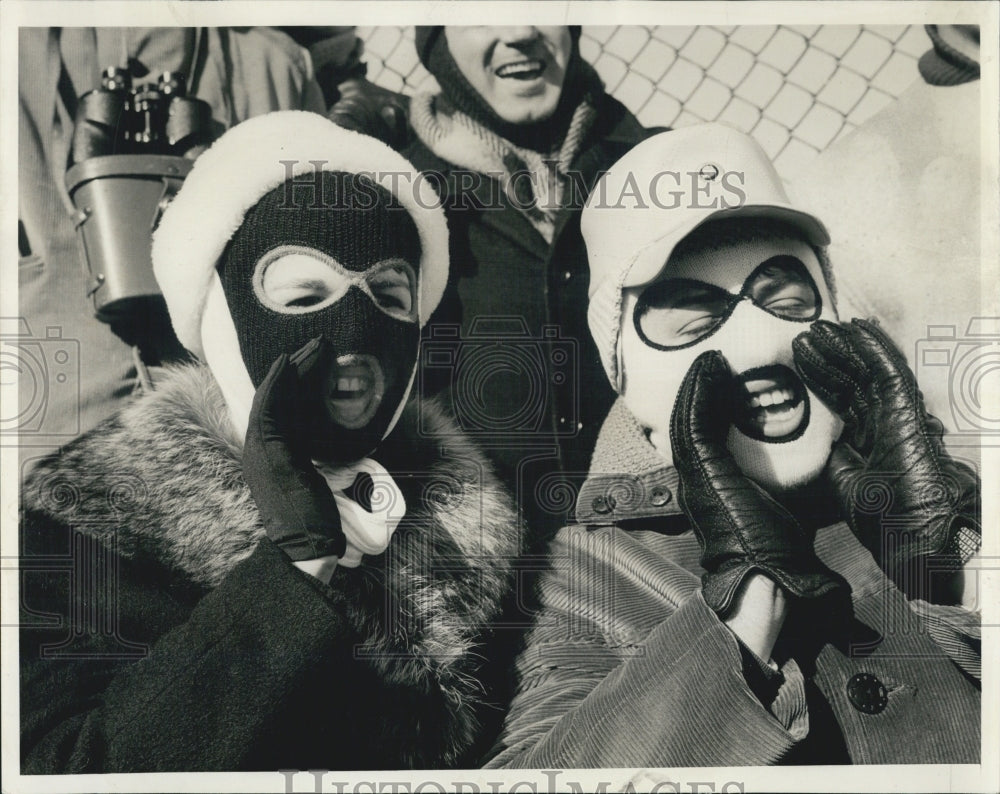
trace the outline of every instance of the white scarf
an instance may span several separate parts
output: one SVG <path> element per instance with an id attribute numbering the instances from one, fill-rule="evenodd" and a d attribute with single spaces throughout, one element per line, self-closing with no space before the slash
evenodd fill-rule
<path id="1" fill-rule="evenodd" d="M 405 498 L 389 472 L 369 457 L 356 462 L 342 466 L 314 463 L 333 493 L 347 540 L 347 550 L 337 564 L 346 567 L 358 567 L 364 554 L 374 555 L 384 552 L 406 510 Z M 240 439 L 245 437 L 255 391 L 240 354 L 238 340 L 220 280 L 215 274 L 210 285 L 202 317 L 201 337 L 206 361 L 224 396 L 234 428 Z M 371 513 L 344 493 L 362 472 L 372 477 L 374 487 L 371 497 Z M 399 417 L 413 382 L 412 375 L 410 385 L 385 435 L 391 431 Z"/>
<path id="2" fill-rule="evenodd" d="M 369 458 L 364 458 L 352 464 L 336 467 L 320 463 L 315 464 L 318 471 L 322 474 L 333 494 L 340 514 L 342 527 L 347 539 L 346 553 L 338 560 L 338 565 L 346 567 L 358 567 L 364 554 L 375 555 L 380 554 L 388 548 L 392 535 L 406 511 L 405 499 L 391 475 L 377 462 Z M 368 474 L 373 480 L 370 512 L 357 502 L 347 496 L 344 491 L 352 486 L 360 473 Z"/>

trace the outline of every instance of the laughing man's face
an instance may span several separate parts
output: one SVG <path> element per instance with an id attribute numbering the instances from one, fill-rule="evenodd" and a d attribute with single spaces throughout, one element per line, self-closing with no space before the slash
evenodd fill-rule
<path id="1" fill-rule="evenodd" d="M 509 123 L 520 124 L 544 120 L 552 115 L 559 101 L 572 46 L 571 36 L 568 27 L 523 26 L 464 26 L 445 28 L 446 41 L 452 56 L 462 74 L 501 119 Z"/>
<path id="2" fill-rule="evenodd" d="M 790 237 L 768 235 L 741 242 L 727 242 L 673 255 L 665 268 L 652 283 L 624 290 L 621 355 L 624 377 L 622 394 L 632 413 L 649 431 L 652 444 L 672 462 L 668 423 L 682 380 L 696 357 L 706 350 L 721 350 L 734 376 L 731 385 L 735 419 L 729 431 L 728 446 L 743 471 L 764 487 L 777 492 L 806 483 L 820 474 L 843 424 L 803 383 L 793 361 L 792 340 L 818 318 L 836 322 L 836 312 L 815 251 L 806 242 Z"/>

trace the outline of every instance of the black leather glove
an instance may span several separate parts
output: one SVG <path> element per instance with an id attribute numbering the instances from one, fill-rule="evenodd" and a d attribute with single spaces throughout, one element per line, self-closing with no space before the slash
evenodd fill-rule
<path id="1" fill-rule="evenodd" d="M 324 479 L 314 467 L 308 453 L 308 424 L 302 422 L 307 394 L 321 387 L 317 381 L 324 349 L 320 338 L 311 341 L 290 357 L 286 353 L 279 356 L 258 388 L 254 397 L 244 449 L 243 472 L 262 517 L 268 537 L 294 561 L 307 560 L 330 555 L 343 556 L 347 544 L 334 498 Z"/>
<path id="2" fill-rule="evenodd" d="M 787 510 L 759 486 L 743 474 L 725 444 L 733 420 L 732 377 L 722 354 L 711 350 L 697 357 L 684 379 L 671 418 L 671 439 L 674 462 L 680 477 L 679 504 L 692 523 L 702 549 L 703 592 L 706 603 L 719 614 L 727 612 L 744 578 L 753 571 L 762 571 L 790 593 L 801 598 L 817 598 L 846 584 L 842 578 L 822 564 L 813 550 L 813 535 L 805 531 Z"/>
<path id="3" fill-rule="evenodd" d="M 329 110 L 328 117 L 339 126 L 377 138 L 396 150 L 401 150 L 409 142 L 410 134 L 407 117 L 408 111 L 408 100 L 405 96 L 378 86 L 363 78 L 354 78 L 339 84 L 340 98 Z"/>
<path id="4" fill-rule="evenodd" d="M 929 598 L 933 589 L 931 575 L 937 583 L 959 569 L 980 548 L 980 483 L 973 469 L 952 459 L 943 448 L 943 425 L 926 411 L 914 377 L 901 352 L 875 324 L 858 319 L 842 326 L 820 320 L 793 341 L 795 359 L 806 385 L 846 422 L 844 433 L 833 449 L 827 471 L 847 523 L 889 576 L 909 597 Z"/>

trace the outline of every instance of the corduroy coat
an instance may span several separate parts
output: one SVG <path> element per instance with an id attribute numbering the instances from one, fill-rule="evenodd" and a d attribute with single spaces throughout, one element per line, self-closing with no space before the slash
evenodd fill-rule
<path id="1" fill-rule="evenodd" d="M 394 432 L 373 455 L 395 477 L 408 508 L 385 554 L 365 557 L 358 569 L 338 568 L 328 586 L 302 572 L 268 539 L 241 471 L 242 439 L 235 437 L 223 398 L 207 367 L 192 365 L 176 369 L 152 392 L 41 463 L 23 484 L 21 542 L 20 711 L 23 774 L 149 771 L 408 768 L 474 764 L 480 741 L 483 711 L 496 712 L 485 661 L 499 656 L 488 649 L 492 622 L 508 589 L 510 565 L 519 543 L 519 525 L 510 498 L 483 457 L 434 405 L 408 406 Z"/>
<path id="2" fill-rule="evenodd" d="M 550 768 L 711 766 L 860 763 L 980 763 L 979 615 L 963 609 L 905 600 L 843 522 L 820 527 L 816 539 L 816 554 L 850 583 L 850 597 L 790 616 L 775 649 L 771 697 L 766 705 L 749 682 L 760 675 L 758 665 L 700 596 L 699 545 L 677 503 L 677 473 L 653 448 L 622 401 L 617 402 L 604 425 L 595 451 L 593 471 L 576 501 L 579 524 L 562 529 L 551 548 L 551 570 L 541 582 L 541 611 L 517 666 L 519 685 L 492 766 Z"/>

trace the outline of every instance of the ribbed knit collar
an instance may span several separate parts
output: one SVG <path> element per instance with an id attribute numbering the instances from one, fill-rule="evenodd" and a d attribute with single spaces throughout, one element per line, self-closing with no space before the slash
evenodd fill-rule
<path id="1" fill-rule="evenodd" d="M 590 102 L 581 103 L 574 112 L 567 134 L 558 148 L 549 153 L 539 153 L 518 146 L 454 107 L 442 94 L 421 93 L 412 97 L 410 110 L 411 124 L 418 138 L 436 155 L 451 164 L 485 174 L 511 172 L 510 164 L 504 161 L 512 154 L 523 162 L 546 159 L 554 160 L 560 173 L 567 173 L 596 119 L 596 110 Z"/>
<path id="2" fill-rule="evenodd" d="M 507 192 L 512 205 L 522 213 L 548 242 L 552 240 L 557 216 L 564 203 L 565 186 L 572 163 L 582 148 L 596 118 L 596 111 L 590 101 L 581 102 L 574 111 L 568 129 L 558 149 L 547 155 L 517 146 L 451 105 L 443 95 L 425 94 L 412 97 L 410 111 L 410 121 L 416 135 L 434 154 L 455 166 L 477 172 L 498 180 Z"/>

